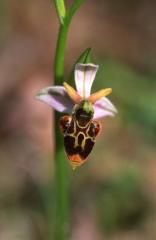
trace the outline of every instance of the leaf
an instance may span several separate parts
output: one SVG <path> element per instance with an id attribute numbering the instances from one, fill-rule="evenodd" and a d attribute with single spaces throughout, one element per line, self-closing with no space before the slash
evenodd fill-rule
<path id="1" fill-rule="evenodd" d="M 70 7 L 69 8 L 67 12 L 67 18 L 66 19 L 68 23 L 69 24 L 72 18 L 78 9 L 84 1 L 85 0 L 74 0 Z"/>
<path id="2" fill-rule="evenodd" d="M 65 7 L 64 0 L 54 0 L 55 5 L 59 19 L 60 19 L 61 24 L 64 24 L 64 19 L 66 15 L 66 11 Z"/>
<path id="3" fill-rule="evenodd" d="M 75 66 L 77 63 L 81 63 L 86 64 L 84 63 L 89 63 L 91 62 L 91 58 L 90 56 L 91 52 L 91 48 L 87 48 L 79 57 L 74 64 L 72 68 L 72 70 L 70 74 L 70 76 L 68 80 L 69 83 L 73 83 L 74 81 L 74 74 Z"/>

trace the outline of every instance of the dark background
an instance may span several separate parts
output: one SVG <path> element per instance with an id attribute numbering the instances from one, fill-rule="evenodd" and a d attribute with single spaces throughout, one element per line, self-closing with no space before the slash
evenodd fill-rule
<path id="1" fill-rule="evenodd" d="M 147 0 L 97 0 L 86 0 L 74 18 L 69 33 L 65 65 L 66 76 L 68 76 L 73 64 L 82 51 L 88 47 L 92 47 L 92 62 L 101 65 L 93 87 L 93 91 L 105 87 L 112 87 L 113 91 L 110 98 L 118 110 L 117 118 L 106 118 L 101 121 L 103 128 L 102 133 L 98 138 L 97 143 L 88 161 L 74 173 L 70 169 L 71 187 L 72 231 L 71 239 L 78 240 L 155 240 L 156 236 L 156 147 L 156 47 L 156 2 Z M 33 99 L 38 89 L 53 84 L 53 67 L 54 54 L 58 30 L 58 22 L 53 3 L 49 0 L 0 0 L 0 6 L 0 240 L 38 240 L 47 239 L 48 225 L 53 226 L 52 208 L 53 203 L 50 191 L 44 191 L 53 173 L 53 138 L 51 134 L 51 108 Z M 73 1 L 65 1 L 69 4 Z"/>

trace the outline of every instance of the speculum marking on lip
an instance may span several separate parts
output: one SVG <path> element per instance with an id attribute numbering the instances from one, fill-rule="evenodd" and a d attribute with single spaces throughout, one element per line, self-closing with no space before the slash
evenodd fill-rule
<path id="1" fill-rule="evenodd" d="M 73 115 L 73 117 L 71 117 L 71 120 L 67 129 L 64 133 L 64 145 L 67 156 L 73 166 L 79 166 L 83 163 L 84 163 L 87 158 L 91 152 L 95 143 L 95 138 L 97 134 L 96 131 L 97 131 L 99 126 L 98 122 L 90 120 L 91 115 L 90 117 L 88 114 L 86 119 L 85 120 L 85 115 L 82 115 L 85 113 L 81 110 L 77 112 L 78 116 Z"/>

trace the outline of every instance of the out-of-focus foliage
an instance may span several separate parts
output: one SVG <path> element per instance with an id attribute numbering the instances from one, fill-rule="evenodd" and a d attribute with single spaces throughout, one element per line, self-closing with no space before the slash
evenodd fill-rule
<path id="1" fill-rule="evenodd" d="M 136 227 L 141 224 L 143 220 L 148 209 L 148 206 L 146 196 L 145 197 L 143 187 L 140 181 L 138 174 L 134 170 L 130 172 L 124 171 L 119 173 L 119 175 L 111 178 L 102 184 L 101 184 L 96 203 L 95 208 L 97 211 L 97 215 L 98 221 L 100 226 L 103 231 L 109 233 L 117 230 L 129 228 Z"/>
<path id="2" fill-rule="evenodd" d="M 156 96 L 155 92 L 156 86 L 155 76 L 143 73 L 142 71 L 136 70 L 135 71 L 131 68 L 120 63 L 106 59 L 100 63 L 101 68 L 98 77 L 97 75 L 97 80 L 96 85 L 100 88 L 104 83 L 106 87 L 111 86 L 113 90 L 114 101 L 119 105 L 119 112 L 120 116 L 124 118 L 124 120 L 127 124 L 132 123 L 138 124 L 144 128 L 148 127 L 147 128 L 153 131 L 156 127 L 156 112 L 155 110 Z"/>

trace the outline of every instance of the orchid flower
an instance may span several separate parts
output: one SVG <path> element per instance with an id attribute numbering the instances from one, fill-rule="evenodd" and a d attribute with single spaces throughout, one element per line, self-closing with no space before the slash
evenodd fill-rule
<path id="1" fill-rule="evenodd" d="M 42 89 L 37 93 L 36 98 L 37 99 L 42 101 L 46 103 L 59 112 L 71 114 L 73 108 L 75 104 L 80 102 L 85 99 L 92 103 L 93 105 L 94 110 L 94 114 L 93 119 L 97 119 L 108 116 L 112 116 L 113 117 L 117 113 L 117 109 L 115 107 L 111 102 L 106 96 L 112 92 L 112 89 L 110 88 L 103 89 L 95 93 L 91 94 L 91 88 L 96 75 L 98 69 L 98 65 L 95 65 L 90 63 L 88 64 L 76 64 L 75 71 L 75 80 L 76 90 L 67 83 L 65 82 L 62 84 L 65 86 L 54 86 L 46 87 Z"/>

